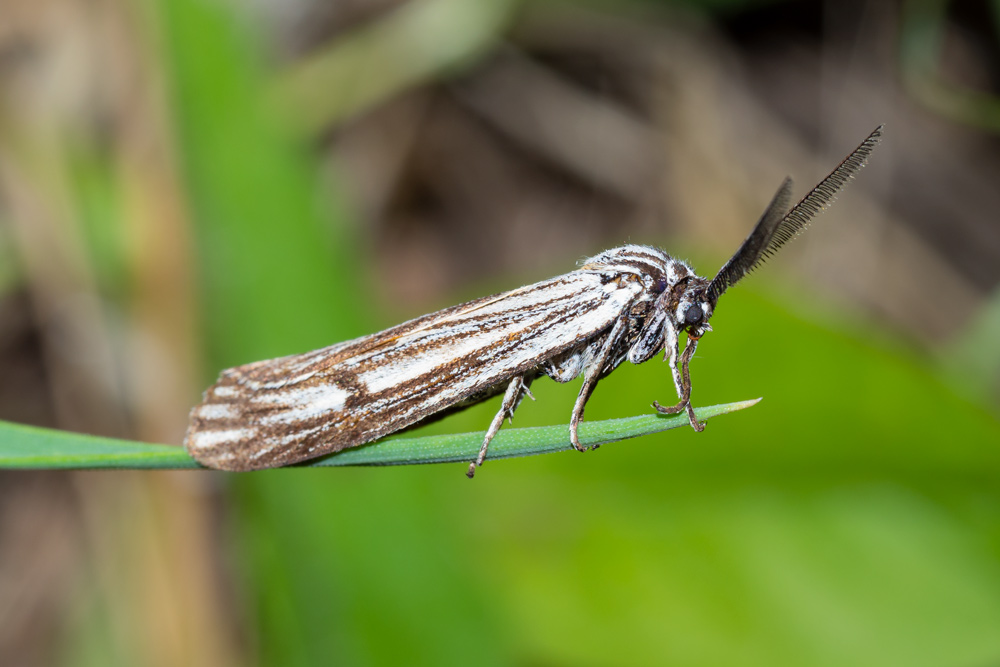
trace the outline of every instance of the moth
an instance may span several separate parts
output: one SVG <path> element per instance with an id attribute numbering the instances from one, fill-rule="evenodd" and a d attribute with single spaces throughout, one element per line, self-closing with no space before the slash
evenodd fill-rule
<path id="1" fill-rule="evenodd" d="M 663 351 L 680 401 L 670 406 L 652 403 L 659 414 L 685 413 L 696 432 L 704 429 L 692 409 L 689 364 L 721 296 L 801 231 L 863 167 L 883 134 L 879 125 L 838 167 L 791 208 L 791 180 L 786 178 L 745 241 L 711 281 L 698 276 L 686 263 L 656 248 L 629 244 L 602 252 L 567 274 L 435 312 L 374 334 L 306 353 L 257 362 L 225 370 L 192 411 L 184 445 L 192 456 L 206 466 L 234 472 L 285 466 L 367 443 L 446 411 L 464 407 L 503 393 L 501 406 L 487 429 L 479 455 L 467 468 L 470 479 L 486 458 L 490 442 L 529 392 L 532 381 L 544 375 L 562 383 L 584 376 L 570 419 L 569 437 L 576 450 L 584 451 L 577 434 L 587 402 L 599 381 L 625 360 L 638 365 Z M 681 333 L 687 334 L 684 349 L 680 350 Z"/>

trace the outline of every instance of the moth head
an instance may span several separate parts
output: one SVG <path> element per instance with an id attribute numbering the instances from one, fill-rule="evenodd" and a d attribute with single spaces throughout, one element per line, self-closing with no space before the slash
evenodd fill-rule
<path id="1" fill-rule="evenodd" d="M 678 332 L 685 331 L 691 336 L 699 337 L 711 329 L 708 322 L 714 311 L 714 304 L 711 300 L 708 289 L 710 284 L 707 280 L 693 276 L 684 284 L 671 314 L 671 318 Z"/>

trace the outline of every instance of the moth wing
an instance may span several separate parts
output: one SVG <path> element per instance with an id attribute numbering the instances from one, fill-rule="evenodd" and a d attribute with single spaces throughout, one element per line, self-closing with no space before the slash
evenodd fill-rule
<path id="1" fill-rule="evenodd" d="M 203 402 L 192 410 L 185 446 L 199 463 L 227 470 L 252 470 L 286 465 L 360 445 L 392 433 L 537 366 L 546 359 L 607 329 L 642 289 L 639 281 L 604 281 L 598 272 L 581 270 L 526 287 L 445 309 L 375 334 L 300 355 L 252 363 L 223 371 L 215 385 L 206 390 Z"/>

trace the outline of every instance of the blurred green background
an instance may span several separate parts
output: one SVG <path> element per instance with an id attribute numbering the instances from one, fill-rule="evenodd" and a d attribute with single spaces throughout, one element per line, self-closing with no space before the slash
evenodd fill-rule
<path id="1" fill-rule="evenodd" d="M 912 0 L 898 3 L 742 1 L 599 3 L 496 0 L 365 0 L 273 2 L 11 0 L 0 7 L 0 419 L 176 444 L 199 393 L 223 367 L 324 346 L 468 299 L 567 271 L 581 258 L 628 241 L 665 246 L 710 276 L 740 242 L 786 173 L 803 194 L 882 121 L 887 137 L 862 175 L 804 237 L 725 297 L 691 367 L 696 405 L 765 397 L 752 409 L 712 421 L 704 433 L 676 430 L 599 450 L 494 462 L 469 483 L 462 465 L 368 469 L 283 470 L 237 475 L 198 472 L 0 473 L 0 663 L 13 665 L 462 664 L 581 665 L 984 665 L 1000 663 L 1000 222 L 1000 102 L 1000 3 Z M 601 383 L 587 408 L 589 420 L 642 414 L 674 393 L 665 365 L 624 366 Z M 539 381 L 517 415 L 517 426 L 566 423 L 579 385 Z M 425 434 L 485 430 L 496 399 L 424 428 Z"/>

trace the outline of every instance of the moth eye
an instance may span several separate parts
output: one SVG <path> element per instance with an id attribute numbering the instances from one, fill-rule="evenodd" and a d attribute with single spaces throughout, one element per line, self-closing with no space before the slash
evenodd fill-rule
<path id="1" fill-rule="evenodd" d="M 702 320 L 703 314 L 702 308 L 696 304 L 692 304 L 685 311 L 685 323 L 689 325 L 696 325 Z"/>
<path id="2" fill-rule="evenodd" d="M 656 282 L 654 289 L 656 293 L 662 293 L 666 288 L 668 284 L 668 280 L 665 276 L 661 276 Z"/>

